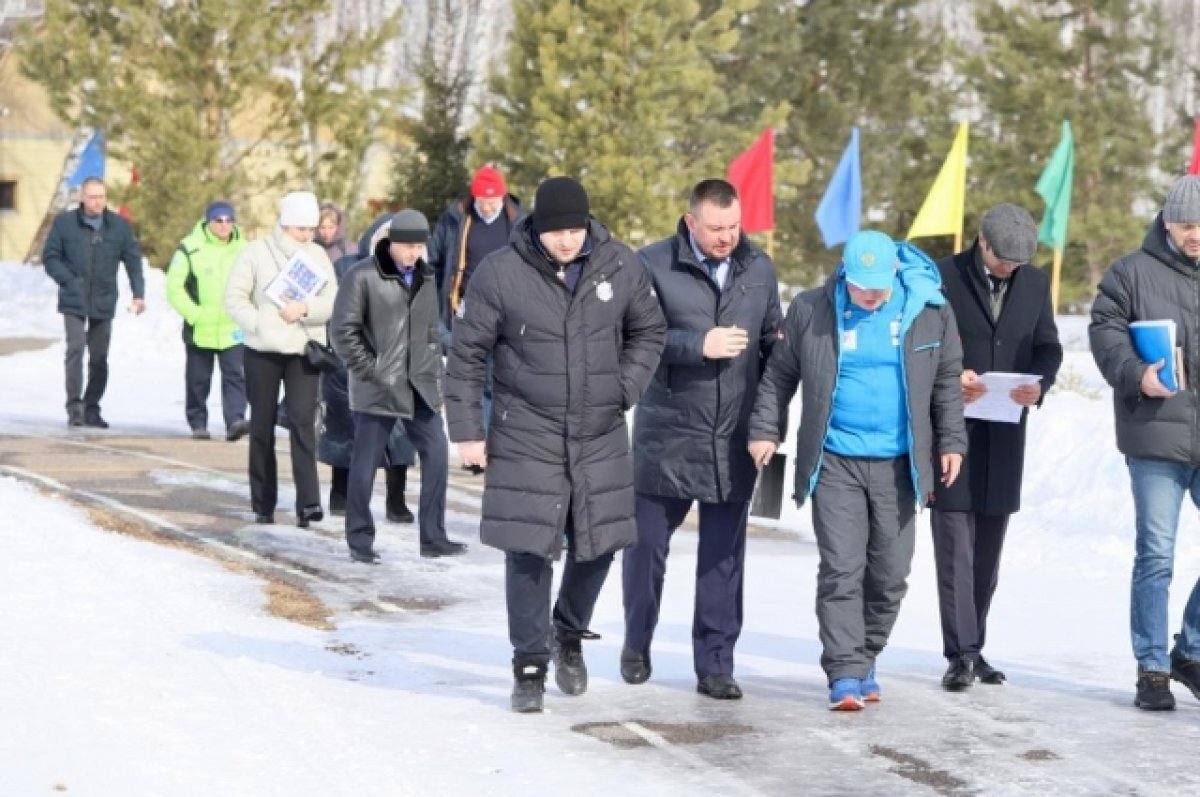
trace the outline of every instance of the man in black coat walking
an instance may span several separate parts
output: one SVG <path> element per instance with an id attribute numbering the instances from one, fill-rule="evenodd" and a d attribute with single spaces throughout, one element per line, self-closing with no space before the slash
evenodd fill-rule
<path id="1" fill-rule="evenodd" d="M 107 359 L 118 292 L 117 275 L 118 262 L 124 264 L 133 296 L 131 311 L 139 315 L 145 309 L 141 251 L 130 226 L 125 219 L 107 209 L 107 189 L 102 179 L 91 177 L 82 183 L 79 209 L 64 212 L 56 217 L 46 241 L 42 255 L 44 271 L 59 285 L 58 310 L 64 317 L 66 337 L 65 375 L 68 422 L 71 426 L 108 427 L 100 412 L 100 405 L 108 380 Z M 88 354 L 87 382 L 84 386 L 83 355 L 86 346 Z"/>
<path id="2" fill-rule="evenodd" d="M 1036 252 L 1038 230 L 1028 211 L 1006 202 L 989 209 L 982 218 L 979 235 L 971 248 L 939 263 L 944 289 L 955 314 L 963 347 L 962 390 L 967 413 L 968 450 L 959 479 L 951 486 L 937 485 L 931 518 L 944 649 L 949 665 L 941 684 L 950 692 L 968 689 L 976 678 L 988 684 L 1002 684 L 1006 676 L 982 658 L 987 616 L 997 584 L 1002 547 L 1010 516 L 1020 508 L 1027 410 L 1016 424 L 969 418 L 971 404 L 987 391 L 978 376 L 989 371 L 1040 375 L 1040 382 L 1014 389 L 1010 397 L 1025 408 L 1039 406 L 1055 380 L 1063 358 L 1050 297 L 1049 282 L 1044 272 L 1028 264 Z"/>
<path id="3" fill-rule="evenodd" d="M 440 413 L 442 368 L 434 275 L 423 259 L 430 228 L 425 216 L 411 209 L 395 214 L 390 223 L 387 238 L 378 242 L 372 255 L 349 270 L 339 286 L 330 327 L 331 339 L 349 374 L 349 402 L 355 415 L 353 448 L 348 478 L 345 533 L 352 560 L 372 565 L 380 559 L 374 548 L 375 528 L 369 506 L 375 475 L 397 422 L 401 423 L 419 454 L 421 466 L 421 491 L 419 508 L 420 552 L 424 558 L 464 554 L 466 545 L 448 540 L 445 529 L 445 508 L 448 472 L 448 445 Z"/>
<path id="4" fill-rule="evenodd" d="M 693 187 L 688 213 L 680 220 L 676 234 L 640 251 L 668 324 L 667 345 L 653 382 L 638 406 L 634 425 L 634 458 L 638 544 L 623 553 L 623 591 L 626 625 L 620 672 L 628 684 L 643 683 L 651 674 L 650 647 L 658 619 L 670 540 L 695 501 L 699 503 L 699 533 L 692 640 L 698 692 L 717 699 L 739 699 L 743 693 L 733 677 L 733 652 L 742 624 L 742 583 L 748 509 L 758 471 L 748 452 L 748 422 L 762 371 L 778 336 L 782 319 L 773 262 L 741 234 L 741 206 L 735 187 L 723 179 L 707 179 Z"/>
<path id="5" fill-rule="evenodd" d="M 464 465 L 487 467 L 480 540 L 506 552 L 506 601 L 515 680 L 511 707 L 518 712 L 541 712 L 547 664 L 554 659 L 556 684 L 566 695 L 582 694 L 588 683 L 580 641 L 596 637 L 587 627 L 614 553 L 636 542 L 632 466 L 625 414 L 638 400 L 652 377 L 663 348 L 666 324 L 637 256 L 590 216 L 588 194 L 574 178 L 558 177 L 545 180 L 538 188 L 533 213 L 517 226 L 508 246 L 486 257 L 478 268 L 460 305 L 447 367 L 446 400 L 449 433 Z M 488 357 L 494 357 L 494 402 L 485 438 L 482 400 Z M 568 553 L 558 596 L 551 615 L 552 561 L 561 555 L 565 538 Z"/>

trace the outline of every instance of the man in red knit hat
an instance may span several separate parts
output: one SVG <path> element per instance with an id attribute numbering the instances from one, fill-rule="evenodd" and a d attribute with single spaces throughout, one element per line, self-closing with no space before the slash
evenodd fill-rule
<path id="1" fill-rule="evenodd" d="M 469 279 L 477 267 L 487 255 L 507 247 L 511 232 L 525 215 L 517 198 L 508 192 L 502 173 L 492 164 L 483 164 L 473 175 L 468 194 L 455 200 L 439 219 L 427 245 L 427 262 L 434 270 L 439 290 L 442 346 L 445 353 L 450 349 L 452 323 L 460 314 Z M 483 395 L 484 424 L 489 424 L 492 392 L 491 363 L 489 359 Z"/>
<path id="2" fill-rule="evenodd" d="M 436 274 L 439 288 L 444 345 L 449 346 L 449 331 L 474 270 L 485 256 L 507 245 L 511 231 L 523 214 L 518 199 L 509 193 L 502 174 L 494 165 L 485 164 L 474 173 L 467 195 L 457 198 L 439 218 L 428 244 L 428 262 Z"/>

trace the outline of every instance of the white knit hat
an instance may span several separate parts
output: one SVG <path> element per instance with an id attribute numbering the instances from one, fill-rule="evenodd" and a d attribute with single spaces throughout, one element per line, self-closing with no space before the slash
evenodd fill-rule
<path id="1" fill-rule="evenodd" d="M 279 226 L 284 227 L 309 227 L 316 228 L 319 224 L 320 210 L 318 200 L 312 192 L 304 191 L 296 191 L 286 194 L 280 202 Z"/>

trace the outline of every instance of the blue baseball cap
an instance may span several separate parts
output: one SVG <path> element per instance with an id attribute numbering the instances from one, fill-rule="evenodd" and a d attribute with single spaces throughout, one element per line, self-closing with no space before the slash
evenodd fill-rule
<path id="1" fill-rule="evenodd" d="M 843 252 L 843 270 L 848 283 L 861 290 L 886 290 L 892 287 L 897 266 L 897 248 L 895 242 L 886 234 L 876 231 L 864 231 L 856 234 L 846 245 Z"/>

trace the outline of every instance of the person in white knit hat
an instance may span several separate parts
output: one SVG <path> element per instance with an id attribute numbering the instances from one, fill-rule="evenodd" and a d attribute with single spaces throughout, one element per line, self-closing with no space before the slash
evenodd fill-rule
<path id="1" fill-rule="evenodd" d="M 315 195 L 307 190 L 288 193 L 281 199 L 278 226 L 269 236 L 250 243 L 234 263 L 226 288 L 225 307 L 245 334 L 244 366 L 247 396 L 251 408 L 249 470 L 252 509 L 257 523 L 273 524 L 277 498 L 277 475 L 274 431 L 281 383 L 285 389 L 285 400 L 290 429 L 290 449 L 296 496 L 296 524 L 303 528 L 323 518 L 316 462 L 316 421 L 319 393 L 319 370 L 304 356 L 309 340 L 326 345 L 326 324 L 331 315 L 337 288 L 335 272 L 323 248 L 313 241 L 321 212 Z M 276 303 L 265 291 L 297 256 L 325 281 L 321 289 L 301 299 L 285 298 Z"/>

